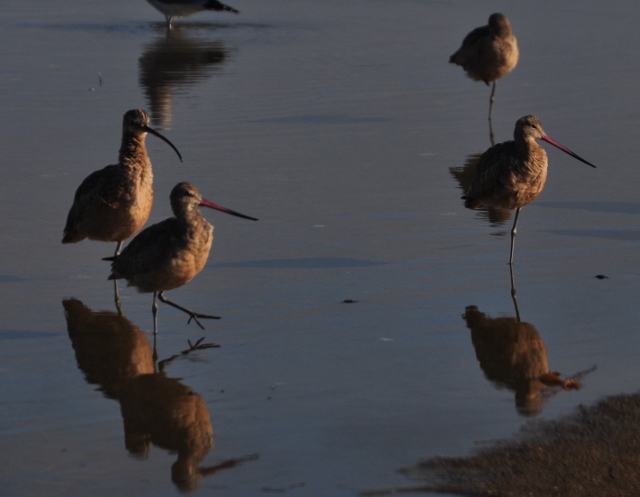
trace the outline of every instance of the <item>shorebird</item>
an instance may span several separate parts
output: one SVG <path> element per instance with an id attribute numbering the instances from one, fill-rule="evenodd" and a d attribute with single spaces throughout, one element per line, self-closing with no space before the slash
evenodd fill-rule
<path id="1" fill-rule="evenodd" d="M 511 30 L 511 26 L 507 17 L 499 13 L 494 13 L 489 18 L 488 25 L 479 27 L 470 32 L 464 39 L 460 48 L 450 57 L 449 62 L 461 66 L 470 78 L 476 81 L 484 81 L 487 85 L 493 83 L 490 100 L 489 119 L 491 119 L 491 113 L 497 80 L 507 74 L 516 66 L 519 56 L 517 41 Z"/>
<path id="2" fill-rule="evenodd" d="M 175 217 L 168 218 L 143 230 L 130 242 L 120 255 L 103 259 L 112 261 L 112 272 L 108 279 L 126 279 L 129 286 L 135 286 L 141 294 L 153 292 L 154 333 L 157 333 L 157 299 L 187 313 L 200 327 L 204 329 L 198 318 L 219 319 L 219 317 L 194 312 L 171 301 L 164 297 L 164 291 L 177 288 L 187 283 L 202 270 L 208 258 L 213 239 L 213 228 L 200 213 L 199 206 L 204 206 L 247 219 L 257 221 L 257 219 L 234 211 L 213 203 L 203 198 L 195 186 L 186 181 L 175 185 L 170 195 L 171 207 Z"/>
<path id="3" fill-rule="evenodd" d="M 131 110 L 124 114 L 122 140 L 117 164 L 108 166 L 92 173 L 83 181 L 76 191 L 73 204 L 68 214 L 62 244 L 75 243 L 87 238 L 100 241 L 117 242 L 115 255 L 119 254 L 124 241 L 139 231 L 147 220 L 153 203 L 152 168 L 145 146 L 146 133 L 151 133 L 168 143 L 182 159 L 178 150 L 169 140 L 156 131 L 149 127 L 149 117 L 144 110 Z"/>
<path id="4" fill-rule="evenodd" d="M 482 205 L 513 209 L 517 209 L 511 235 L 510 266 L 513 262 L 514 246 L 518 216 L 521 208 L 536 199 L 544 187 L 547 176 L 548 159 L 545 150 L 534 141 L 539 139 L 551 144 L 580 161 L 595 168 L 595 166 L 551 138 L 545 133 L 538 118 L 530 115 L 521 118 L 515 123 L 514 140 L 497 144 L 483 153 L 479 160 L 471 186 L 463 198 L 465 207 L 473 209 Z"/>
<path id="5" fill-rule="evenodd" d="M 226 11 L 238 14 L 239 11 L 216 0 L 146 0 L 153 6 L 165 15 L 168 28 L 171 29 L 171 25 L 172 19 L 191 15 L 204 10 L 221 11 Z"/>

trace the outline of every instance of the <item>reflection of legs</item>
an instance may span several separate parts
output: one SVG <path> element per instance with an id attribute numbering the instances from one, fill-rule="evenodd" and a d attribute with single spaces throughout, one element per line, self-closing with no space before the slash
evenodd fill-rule
<path id="1" fill-rule="evenodd" d="M 520 210 L 520 208 L 517 208 L 515 216 L 515 218 L 513 226 L 511 233 L 511 243 L 510 256 L 509 265 L 512 265 L 514 252 L 515 238 L 517 231 L 516 227 Z"/>
<path id="2" fill-rule="evenodd" d="M 118 286 L 117 279 L 114 279 L 114 294 L 115 304 L 117 309 L 118 315 L 122 315 L 121 303 Z"/>
<path id="3" fill-rule="evenodd" d="M 496 145 L 495 144 L 495 138 L 493 129 L 492 124 L 492 119 L 490 116 L 488 120 L 489 122 L 490 140 L 492 146 Z"/>
<path id="4" fill-rule="evenodd" d="M 495 100 L 494 95 L 495 94 L 496 82 L 493 82 L 492 93 L 491 91 L 490 101 L 489 116 L 489 120 L 491 120 L 492 110 L 492 106 Z"/>
<path id="5" fill-rule="evenodd" d="M 188 323 L 193 319 L 198 325 L 202 330 L 204 327 L 197 318 L 210 319 L 220 319 L 220 316 L 215 316 L 197 313 L 194 312 L 171 301 L 167 299 L 164 295 L 163 291 L 158 293 L 158 297 L 161 301 L 174 307 L 190 315 Z"/>
<path id="6" fill-rule="evenodd" d="M 153 300 L 152 309 L 154 325 L 154 344 L 153 353 L 154 365 L 158 358 L 157 351 L 157 336 L 158 332 L 157 321 L 158 308 L 157 301 L 157 292 L 153 292 Z"/>
<path id="7" fill-rule="evenodd" d="M 515 309 L 517 321 L 521 322 L 517 301 L 517 297 L 515 285 L 514 280 L 513 267 L 514 266 L 510 265 L 511 288 L 511 294 Z"/>

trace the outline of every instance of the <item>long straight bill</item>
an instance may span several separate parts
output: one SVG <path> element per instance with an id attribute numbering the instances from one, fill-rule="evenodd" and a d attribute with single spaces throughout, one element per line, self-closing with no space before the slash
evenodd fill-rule
<path id="1" fill-rule="evenodd" d="M 564 146 L 554 140 L 545 134 L 540 139 L 549 143 L 558 148 L 569 155 L 586 164 L 596 169 L 596 166 L 587 161 L 576 154 Z"/>
<path id="2" fill-rule="evenodd" d="M 250 220 L 257 221 L 258 219 L 237 212 L 206 200 L 202 199 L 198 205 L 211 208 L 232 215 Z"/>

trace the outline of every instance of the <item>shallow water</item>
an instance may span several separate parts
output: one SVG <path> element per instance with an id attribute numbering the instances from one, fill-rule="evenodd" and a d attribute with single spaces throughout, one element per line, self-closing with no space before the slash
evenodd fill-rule
<path id="1" fill-rule="evenodd" d="M 0 38 L 5 49 L 0 77 L 2 166 L 0 240 L 0 364 L 3 399 L 0 405 L 0 481 L 6 495 L 172 495 L 191 487 L 193 494 L 252 495 L 281 491 L 297 495 L 352 495 L 359 489 L 408 484 L 396 469 L 435 455 L 466 455 L 493 438 L 509 436 L 530 418 L 516 408 L 516 392 L 507 382 L 485 377 L 462 315 L 471 304 L 490 317 L 514 317 L 508 261 L 510 220 L 464 209 L 455 172 L 489 146 L 488 87 L 470 80 L 446 60 L 470 29 L 484 23 L 491 12 L 502 11 L 510 18 L 522 52 L 518 67 L 498 83 L 492 121 L 497 141 L 509 139 L 518 117 L 536 114 L 550 135 L 599 167 L 594 170 L 547 146 L 551 171 L 544 192 L 520 216 L 514 271 L 519 313 L 538 332 L 550 366 L 564 377 L 598 366 L 583 377 L 579 392 L 544 388 L 533 419 L 552 418 L 605 396 L 639 389 L 637 366 L 640 272 L 636 269 L 640 214 L 636 93 L 638 70 L 633 47 L 638 45 L 640 8 L 628 2 L 490 3 L 411 0 L 230 2 L 242 15 L 203 13 L 177 22 L 177 29 L 167 36 L 160 14 L 145 2 L 6 1 L 0 17 Z M 259 218 L 258 224 L 206 211 L 216 236 L 208 265 L 189 285 L 169 293 L 171 298 L 200 311 L 222 315 L 203 332 L 173 308 L 160 307 L 158 358 L 170 359 L 201 337 L 220 346 L 172 358 L 159 376 L 143 376 L 153 371 L 151 296 L 121 287 L 123 317 L 117 318 L 105 258 L 115 247 L 94 241 L 61 246 L 62 228 L 76 188 L 87 174 L 116 160 L 124 111 L 147 108 L 157 126 L 186 157 L 182 165 L 167 145 L 149 135 L 147 145 L 154 167 L 155 204 L 149 224 L 170 216 L 168 194 L 177 181 L 192 181 L 210 200 Z M 81 347 L 72 330 L 78 321 L 88 338 Z M 185 422 L 161 423 L 166 411 Z"/>

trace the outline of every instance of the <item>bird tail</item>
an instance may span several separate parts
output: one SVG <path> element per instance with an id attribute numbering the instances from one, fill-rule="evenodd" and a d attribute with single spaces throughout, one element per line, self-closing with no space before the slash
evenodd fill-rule
<path id="1" fill-rule="evenodd" d="M 217 0 L 209 0 L 205 5 L 205 9 L 209 10 L 220 11 L 227 11 L 235 13 L 239 13 L 239 11 L 235 9 L 234 8 L 224 4 Z"/>

